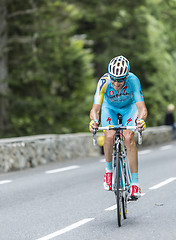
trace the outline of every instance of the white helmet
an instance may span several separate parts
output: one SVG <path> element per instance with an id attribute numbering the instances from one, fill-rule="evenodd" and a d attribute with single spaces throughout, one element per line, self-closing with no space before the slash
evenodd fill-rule
<path id="1" fill-rule="evenodd" d="M 119 78 L 125 78 L 127 75 L 129 71 L 130 67 L 129 61 L 124 57 L 122 56 L 118 56 L 114 58 L 113 58 L 110 62 L 108 66 L 108 73 L 111 74 L 109 75 L 118 79 Z"/>

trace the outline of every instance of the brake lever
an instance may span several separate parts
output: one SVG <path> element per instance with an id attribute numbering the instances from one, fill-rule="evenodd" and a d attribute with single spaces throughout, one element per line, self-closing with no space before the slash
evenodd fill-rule
<path id="1" fill-rule="evenodd" d="M 93 136 L 93 145 L 96 146 L 97 145 L 96 132 L 94 129 Z"/>
<path id="2" fill-rule="evenodd" d="M 142 143 L 142 131 L 140 130 L 138 130 L 138 144 L 141 145 Z"/>

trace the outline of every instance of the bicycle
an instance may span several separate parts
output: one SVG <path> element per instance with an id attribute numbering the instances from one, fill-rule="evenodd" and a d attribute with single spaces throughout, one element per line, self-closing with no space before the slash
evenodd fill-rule
<path id="1" fill-rule="evenodd" d="M 118 226 L 120 227 L 122 224 L 122 210 L 123 212 L 123 218 L 126 219 L 127 217 L 127 202 L 129 201 L 133 201 L 137 200 L 137 198 L 129 196 L 131 183 L 132 181 L 131 172 L 129 167 L 129 163 L 127 157 L 127 152 L 123 139 L 123 130 L 130 129 L 130 130 L 134 130 L 138 129 L 138 144 L 142 144 L 142 132 L 136 127 L 138 126 L 122 126 L 120 116 L 118 116 L 118 125 L 103 127 L 98 127 L 97 131 L 108 130 L 114 130 L 116 131 L 115 135 L 115 139 L 113 149 L 113 155 L 112 159 L 113 165 L 113 172 L 112 185 L 116 200 L 117 208 L 117 216 Z M 94 132 L 93 135 L 94 145 L 96 142 L 96 132 Z"/>

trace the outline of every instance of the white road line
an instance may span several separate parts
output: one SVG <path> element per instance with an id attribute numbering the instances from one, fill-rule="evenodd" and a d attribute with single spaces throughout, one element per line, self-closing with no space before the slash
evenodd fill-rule
<path id="1" fill-rule="evenodd" d="M 116 203 L 115 205 L 114 205 L 110 207 L 105 209 L 105 211 L 111 211 L 116 209 L 117 207 Z"/>
<path id="2" fill-rule="evenodd" d="M 116 209 L 117 208 L 117 204 L 114 205 L 110 207 L 105 209 L 105 211 L 112 211 Z M 141 197 L 145 195 L 147 193 L 143 193 L 142 192 Z"/>
<path id="3" fill-rule="evenodd" d="M 173 178 L 170 178 L 160 183 L 149 188 L 151 190 L 157 189 L 175 180 L 176 180 L 176 177 L 171 177 Z"/>
<path id="4" fill-rule="evenodd" d="M 87 218 L 85 219 L 84 219 L 73 224 L 69 226 L 67 226 L 67 227 L 55 232 L 50 234 L 36 240 L 48 240 L 58 236 L 74 229 L 81 226 L 82 225 L 83 225 L 95 219 L 93 218 Z"/>
<path id="5" fill-rule="evenodd" d="M 12 182 L 11 180 L 2 180 L 4 181 L 0 181 L 0 184 L 4 184 Z"/>
<path id="6" fill-rule="evenodd" d="M 105 159 L 101 159 L 101 160 L 98 161 L 102 163 L 105 162 Z"/>
<path id="7" fill-rule="evenodd" d="M 150 153 L 152 151 L 150 150 L 141 150 L 143 151 L 139 151 L 140 156 L 141 155 L 144 155 Z"/>
<path id="8" fill-rule="evenodd" d="M 172 148 L 172 145 L 168 145 L 160 147 L 160 150 L 167 150 Z"/>
<path id="9" fill-rule="evenodd" d="M 55 169 L 44 172 L 47 174 L 51 174 L 61 172 L 75 169 L 80 168 L 80 166 L 76 165 L 72 165 L 74 166 L 71 166 L 63 168 Z"/>

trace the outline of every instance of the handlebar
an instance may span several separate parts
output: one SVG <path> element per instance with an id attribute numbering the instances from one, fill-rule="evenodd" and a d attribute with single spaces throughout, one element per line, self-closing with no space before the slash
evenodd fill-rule
<path id="1" fill-rule="evenodd" d="M 137 126 L 122 126 L 122 124 L 120 124 L 118 125 L 109 126 L 103 127 L 98 127 L 97 131 L 106 130 L 126 130 L 124 129 L 134 130 L 138 129 Z"/>
<path id="2" fill-rule="evenodd" d="M 111 130 L 138 130 L 138 144 L 141 145 L 142 143 L 142 131 L 136 126 L 122 126 L 122 124 L 117 125 L 102 127 L 98 127 L 96 130 L 93 134 L 93 144 L 96 145 L 96 131 Z"/>

